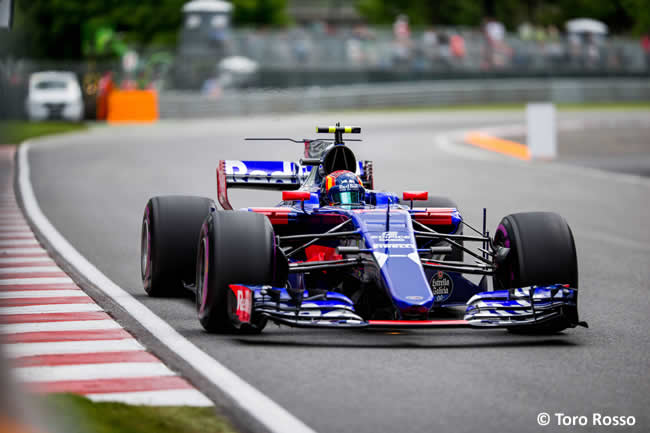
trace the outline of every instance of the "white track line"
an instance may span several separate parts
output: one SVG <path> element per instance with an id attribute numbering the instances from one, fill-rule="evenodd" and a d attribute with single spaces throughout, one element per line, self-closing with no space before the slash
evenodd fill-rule
<path id="1" fill-rule="evenodd" d="M 53 284 L 74 283 L 72 279 L 66 276 L 67 277 L 53 277 L 31 278 L 20 278 L 0 279 L 0 286 L 5 285 L 14 285 L 18 284 L 29 285 L 41 285 Z"/>
<path id="2" fill-rule="evenodd" d="M 96 312 L 104 310 L 99 305 L 92 303 L 83 303 L 81 304 L 57 304 L 35 305 L 8 307 L 0 307 L 0 315 L 31 314 L 56 313 Z"/>
<path id="3" fill-rule="evenodd" d="M 52 342 L 22 343 L 4 344 L 5 353 L 12 358 L 25 356 L 44 355 L 84 353 L 109 352 L 134 351 L 141 351 L 146 349 L 135 339 L 121 339 L 119 340 L 102 340 L 80 341 Z"/>
<path id="4" fill-rule="evenodd" d="M 5 275 L 9 274 L 24 273 L 45 273 L 61 271 L 61 269 L 57 266 L 32 266 L 30 267 L 28 266 L 26 267 L 1 268 L 0 269 L 0 275 L 5 274 Z"/>
<path id="5" fill-rule="evenodd" d="M 104 330 L 121 329 L 121 326 L 115 321 L 111 319 L 103 320 L 64 321 L 51 322 L 31 323 L 0 324 L 0 333 L 9 334 L 13 334 L 29 332 L 69 331 L 90 330 Z"/>
<path id="6" fill-rule="evenodd" d="M 35 263 L 54 264 L 55 262 L 48 257 L 44 256 L 45 257 L 0 257 L 0 264 L 19 263 Z"/>
<path id="7" fill-rule="evenodd" d="M 89 297 L 80 289 L 60 289 L 58 290 L 37 290 L 15 291 L 0 291 L 0 299 L 36 298 L 59 297 Z"/>
<path id="8" fill-rule="evenodd" d="M 19 367 L 14 369 L 14 373 L 19 380 L 25 382 L 48 382 L 74 380 L 94 380 L 127 378 L 161 376 L 172 376 L 177 375 L 161 362 L 156 363 L 148 362 L 124 362 L 122 363 L 108 363 L 48 366 L 24 367 Z"/>
<path id="9" fill-rule="evenodd" d="M 181 390 L 171 390 L 149 391 L 118 393 L 92 394 L 84 395 L 89 399 L 97 402 L 108 401 L 117 401 L 133 405 L 170 406 L 182 406 L 209 407 L 214 405 L 211 400 L 195 389 L 183 389 Z"/>
<path id="10" fill-rule="evenodd" d="M 18 165 L 19 171 L 18 186 L 27 217 L 36 225 L 52 247 L 70 264 L 93 284 L 111 298 L 160 341 L 216 386 L 242 410 L 246 412 L 273 433 L 315 433 L 312 429 L 264 394 L 249 384 L 211 356 L 205 353 L 127 292 L 118 286 L 81 255 L 54 227 L 42 212 L 35 197 L 30 180 L 30 171 L 28 157 L 30 146 L 29 142 L 24 142 L 18 150 Z"/>

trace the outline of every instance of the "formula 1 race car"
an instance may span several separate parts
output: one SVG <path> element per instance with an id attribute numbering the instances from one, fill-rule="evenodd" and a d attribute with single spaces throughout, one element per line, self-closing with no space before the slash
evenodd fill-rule
<path id="1" fill-rule="evenodd" d="M 578 320 L 578 268 L 573 235 L 566 221 L 557 214 L 545 212 L 516 213 L 503 218 L 493 237 L 485 229 L 485 209 L 480 231 L 465 221 L 453 201 L 420 191 L 405 191 L 402 196 L 374 189 L 372 161 L 359 161 L 343 140 L 343 133 L 359 133 L 361 128 L 336 126 L 316 129 L 318 133 L 334 133 L 334 139 L 291 140 L 305 145 L 304 157 L 298 162 L 220 160 L 217 169 L 217 198 L 222 210 L 211 199 L 191 196 L 159 196 L 148 200 L 142 221 L 141 262 L 143 285 L 149 296 L 178 296 L 186 289 L 194 292 L 200 324 L 209 332 L 260 332 L 268 322 L 297 327 L 355 328 L 370 327 L 448 327 L 507 328 L 517 332 L 552 333 L 587 323 Z M 276 207 L 252 207 L 233 211 L 227 192 L 233 188 L 250 188 L 282 191 L 282 200 Z M 449 307 L 465 306 L 464 316 L 449 320 Z M 475 275 L 476 283 L 462 275 Z"/>

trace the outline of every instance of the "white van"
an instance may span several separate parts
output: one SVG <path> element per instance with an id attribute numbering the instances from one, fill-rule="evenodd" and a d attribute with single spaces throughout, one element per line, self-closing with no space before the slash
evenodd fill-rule
<path id="1" fill-rule="evenodd" d="M 49 71 L 33 73 L 30 77 L 28 95 L 26 103 L 26 110 L 30 120 L 58 119 L 72 121 L 81 121 L 83 117 L 84 109 L 81 89 L 75 74 L 71 72 L 61 72 Z"/>

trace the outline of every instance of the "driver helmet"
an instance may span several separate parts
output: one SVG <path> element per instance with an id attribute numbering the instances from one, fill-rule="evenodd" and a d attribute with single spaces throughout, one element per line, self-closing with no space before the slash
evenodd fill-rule
<path id="1" fill-rule="evenodd" d="M 359 177 L 350 171 L 344 170 L 339 170 L 331 173 L 324 178 L 321 189 L 321 195 L 326 203 L 330 205 L 355 205 L 362 204 L 365 199 L 365 189 Z"/>

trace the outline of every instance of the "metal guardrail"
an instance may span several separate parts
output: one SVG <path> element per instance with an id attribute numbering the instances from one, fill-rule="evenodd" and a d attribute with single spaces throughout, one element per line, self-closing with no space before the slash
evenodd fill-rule
<path id="1" fill-rule="evenodd" d="M 159 112 L 161 118 L 199 118 L 235 115 L 293 112 L 313 112 L 346 109 L 458 105 L 466 104 L 521 103 L 532 101 L 551 101 L 561 103 L 650 101 L 650 79 L 610 78 L 606 79 L 506 79 L 480 80 L 447 80 L 407 83 L 300 88 L 277 90 L 248 90 L 224 92 L 217 97 L 206 96 L 197 92 L 162 92 L 159 97 Z"/>

